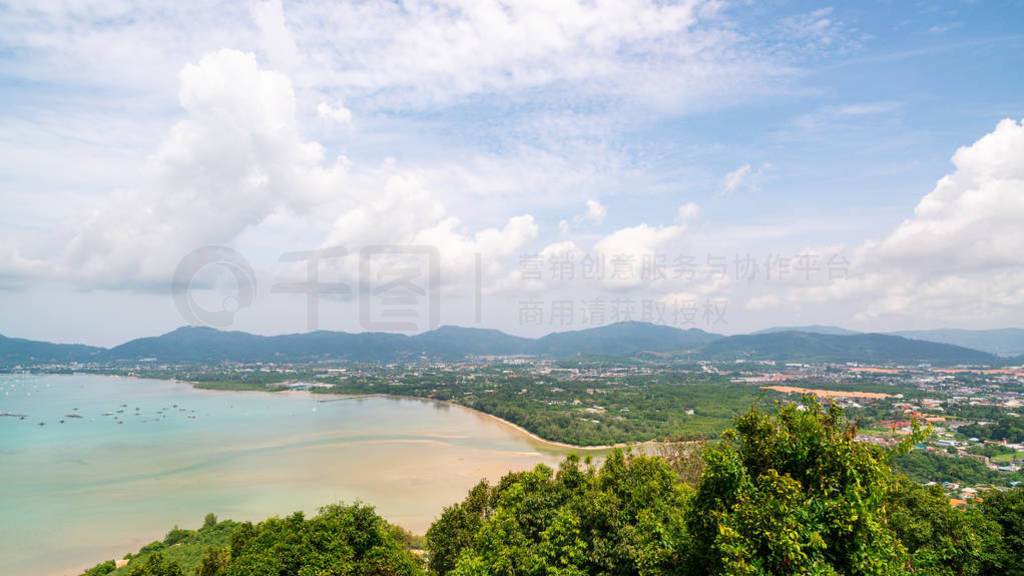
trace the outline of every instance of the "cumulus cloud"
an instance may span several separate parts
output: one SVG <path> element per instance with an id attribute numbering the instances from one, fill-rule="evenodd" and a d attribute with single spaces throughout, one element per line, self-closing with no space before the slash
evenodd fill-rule
<path id="1" fill-rule="evenodd" d="M 390 159 L 376 169 L 354 168 L 344 156 L 329 162 L 320 143 L 302 140 L 297 127 L 295 94 L 288 76 L 259 67 L 254 54 L 221 49 L 184 68 L 180 74 L 179 102 L 184 114 L 148 161 L 140 185 L 114 191 L 77 222 L 67 237 L 51 240 L 61 247 L 56 257 L 51 253 L 26 254 L 25 243 L 14 237 L 0 254 L 0 265 L 8 276 L 47 275 L 93 286 L 166 287 L 176 265 L 186 253 L 205 245 L 231 244 L 247 231 L 272 224 L 303 228 L 306 236 L 322 229 L 323 245 L 352 247 L 387 244 L 422 244 L 438 248 L 443 268 L 450 278 L 472 271 L 477 253 L 482 256 L 488 273 L 502 274 L 503 260 L 515 255 L 540 234 L 532 215 L 505 216 L 501 225 L 486 227 L 469 225 L 448 211 L 444 199 L 436 193 L 434 172 L 400 168 Z M 322 105 L 333 119 L 348 115 L 344 107 Z"/>
<path id="2" fill-rule="evenodd" d="M 583 213 L 573 217 L 573 223 L 579 225 L 584 223 L 599 224 L 603 222 L 607 215 L 607 208 L 595 199 L 589 199 L 585 202 L 586 208 Z M 566 222 L 564 227 L 562 227 L 564 233 L 568 233 L 569 229 L 568 222 Z"/>
<path id="3" fill-rule="evenodd" d="M 116 284 L 120 282 L 167 282 L 168 272 L 186 252 L 203 245 L 229 243 L 250 226 L 256 226 L 277 209 L 302 211 L 341 189 L 345 171 L 345 161 L 324 164 L 324 149 L 318 143 L 304 141 L 298 133 L 295 117 L 295 99 L 290 80 L 277 72 L 261 69 L 252 54 L 221 49 L 184 68 L 180 75 L 179 101 L 184 113 L 146 165 L 144 181 L 139 187 L 116 191 L 82 219 L 69 241 L 63 263 L 66 274 L 100 284 Z"/>
<path id="4" fill-rule="evenodd" d="M 651 258 L 660 253 L 664 253 L 665 247 L 671 242 L 680 238 L 686 228 L 682 225 L 666 226 L 653 226 L 643 223 L 638 225 L 619 229 L 595 242 L 594 252 L 604 258 L 610 268 L 604 279 L 605 286 L 620 288 L 632 287 L 641 284 L 642 280 L 639 274 L 633 273 L 618 275 L 614 273 L 614 261 L 627 262 L 632 273 L 638 270 L 644 258 Z"/>
<path id="5" fill-rule="evenodd" d="M 420 245 L 435 248 L 440 258 L 440 263 L 446 282 L 469 279 L 479 253 L 489 277 L 503 273 L 505 259 L 519 254 L 527 244 L 537 238 L 539 229 L 531 215 L 525 214 L 508 218 L 501 227 L 493 226 L 474 232 L 457 217 L 449 214 L 443 201 L 415 175 L 403 173 L 389 164 L 375 176 L 368 179 L 363 188 L 352 191 L 357 200 L 355 206 L 338 216 L 327 235 L 324 246 L 360 247 L 370 245 Z M 356 276 L 356 258 L 351 258 L 341 264 L 343 269 L 351 278 Z M 379 178 L 385 179 L 382 187 L 375 182 Z"/>
<path id="6" fill-rule="evenodd" d="M 848 279 L 820 286 L 802 288 L 790 294 L 791 300 L 819 302 L 851 301 L 859 303 L 863 318 L 891 315 L 915 315 L 942 319 L 947 322 L 967 322 L 1005 317 L 1007 312 L 1024 312 L 1024 193 L 1024 124 L 1006 118 L 993 131 L 972 144 L 958 149 L 952 158 L 954 171 L 940 179 L 932 191 L 921 199 L 912 215 L 881 240 L 864 243 L 856 252 L 852 268 L 860 272 Z"/>

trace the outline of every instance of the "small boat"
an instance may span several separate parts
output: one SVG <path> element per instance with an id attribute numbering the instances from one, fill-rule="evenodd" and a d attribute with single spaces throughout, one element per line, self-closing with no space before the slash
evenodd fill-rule
<path id="1" fill-rule="evenodd" d="M 45 426 L 45 422 L 39 422 L 38 425 L 41 426 Z"/>

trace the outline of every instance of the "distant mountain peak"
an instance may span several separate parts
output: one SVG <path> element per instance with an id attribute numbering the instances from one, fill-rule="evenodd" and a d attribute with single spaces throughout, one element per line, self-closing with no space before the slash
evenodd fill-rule
<path id="1" fill-rule="evenodd" d="M 859 332 L 832 325 L 816 325 L 790 326 L 776 326 L 750 333 L 755 335 L 762 334 L 767 334 L 783 332 L 796 332 L 831 335 L 848 335 L 859 334 Z"/>

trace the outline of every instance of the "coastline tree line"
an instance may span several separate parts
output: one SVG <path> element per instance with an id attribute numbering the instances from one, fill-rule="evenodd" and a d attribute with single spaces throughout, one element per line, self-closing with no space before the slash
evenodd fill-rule
<path id="1" fill-rule="evenodd" d="M 482 481 L 462 501 L 446 508 L 421 540 L 389 524 L 366 505 L 332 505 L 309 520 L 299 513 L 254 524 L 210 521 L 194 533 L 171 532 L 166 540 L 117 570 L 111 561 L 92 568 L 85 575 L 172 576 L 345 576 L 624 575 L 920 575 L 927 576 L 1024 575 L 1024 490 L 991 491 L 966 509 L 954 509 L 938 487 L 926 488 L 893 471 L 890 461 L 898 452 L 854 441 L 857 426 L 846 420 L 838 406 L 824 407 L 811 397 L 798 404 L 782 405 L 773 413 L 752 407 L 718 443 L 652 456 L 614 451 L 599 465 L 570 455 L 556 471 L 541 464 L 532 470 L 507 474 L 494 484 Z M 216 530 L 221 543 L 200 549 L 189 541 L 210 540 Z M 920 436 L 905 441 L 903 451 Z"/>

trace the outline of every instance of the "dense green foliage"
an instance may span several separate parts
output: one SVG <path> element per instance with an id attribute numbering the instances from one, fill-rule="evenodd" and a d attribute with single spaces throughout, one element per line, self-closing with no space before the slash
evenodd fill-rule
<path id="1" fill-rule="evenodd" d="M 116 568 L 116 564 L 114 560 L 108 560 L 97 565 L 85 571 L 82 576 L 104 576 L 113 572 Z"/>
<path id="2" fill-rule="evenodd" d="M 972 423 L 959 427 L 958 432 L 967 437 L 976 437 L 983 440 L 1004 441 L 1014 443 L 1024 443 L 1024 417 L 999 414 L 995 421 L 987 424 Z"/>
<path id="3" fill-rule="evenodd" d="M 1006 576 L 1024 576 L 1024 488 L 1005 492 L 993 492 L 986 494 L 984 501 L 981 508 L 986 518 L 1000 526 L 1003 550 L 1007 560 L 1001 563 L 1003 572 Z"/>
<path id="4" fill-rule="evenodd" d="M 718 380 L 708 381 L 690 376 L 674 376 L 670 374 L 651 377 L 625 377 L 612 382 L 566 382 L 553 386 L 531 386 L 527 395 L 521 392 L 525 384 L 513 381 L 492 387 L 493 393 L 465 395 L 457 399 L 458 403 L 489 413 L 519 425 L 545 438 L 577 445 L 595 445 L 643 441 L 656 438 L 715 437 L 759 396 L 759 389 Z"/>
<path id="5" fill-rule="evenodd" d="M 1016 563 L 1005 545 L 1001 526 L 976 507 L 961 511 L 950 506 L 948 497 L 936 486 L 926 488 L 914 482 L 901 482 L 889 497 L 889 525 L 896 537 L 911 553 L 911 565 L 919 571 L 929 574 L 954 576 L 959 575 L 1005 574 Z"/>
<path id="6" fill-rule="evenodd" d="M 427 533 L 427 546 L 431 553 L 431 571 L 436 574 L 470 575 L 477 574 L 660 574 L 679 566 L 685 540 L 684 512 L 689 491 L 663 460 L 644 456 L 628 457 L 616 450 L 600 468 L 581 463 L 575 456 L 564 461 L 558 473 L 542 465 L 531 471 L 507 475 L 497 486 L 477 485 L 463 503 L 447 508 Z"/>
<path id="7" fill-rule="evenodd" d="M 135 576 L 310 576 L 318 575 L 345 576 L 413 576 L 422 574 L 421 561 L 411 552 L 412 536 L 402 529 L 387 523 L 369 506 L 355 504 L 350 506 L 334 505 L 324 507 L 316 517 L 306 520 L 300 511 L 285 518 L 272 518 L 258 524 L 225 521 L 218 523 L 213 515 L 208 515 L 203 527 L 196 531 L 172 529 L 164 540 L 147 545 L 125 567 L 115 570 L 113 561 L 105 562 L 85 572 L 84 576 L 120 575 Z"/>
<path id="8" fill-rule="evenodd" d="M 736 428 L 699 455 L 704 464 L 694 491 L 681 482 L 666 459 L 614 452 L 600 468 L 582 466 L 574 457 L 567 460 L 558 474 L 541 465 L 533 471 L 508 475 L 495 486 L 477 485 L 464 502 L 448 507 L 426 535 L 434 575 L 589 574 L 769 575 L 912 574 L 940 576 L 1018 573 L 1024 505 L 1020 491 L 992 495 L 991 511 L 987 508 L 952 509 L 941 491 L 926 489 L 891 471 L 888 453 L 877 447 L 853 441 L 857 431 L 835 407 L 825 410 L 811 398 L 802 405 L 781 406 L 776 416 L 754 409 L 738 419 Z"/>
<path id="9" fill-rule="evenodd" d="M 754 409 L 739 418 L 735 431 L 728 433 L 721 444 L 706 451 L 706 464 L 688 522 L 694 540 L 692 574 L 899 574 L 906 560 L 896 539 L 886 528 L 881 506 L 891 488 L 891 478 L 882 453 L 874 447 L 854 441 L 856 428 L 844 422 L 841 410 L 835 406 L 824 412 L 816 401 L 809 399 L 802 405 L 790 404 L 782 407 L 776 417 Z"/>
<path id="10" fill-rule="evenodd" d="M 920 450 L 914 450 L 908 453 L 894 456 L 892 462 L 895 468 L 916 482 L 954 482 L 967 485 L 990 484 L 1004 485 L 1010 482 L 1024 480 L 1024 475 L 1020 472 L 1007 473 L 989 469 L 979 460 L 963 457 L 953 457 L 946 455 L 930 453 Z"/>
<path id="11" fill-rule="evenodd" d="M 410 551 L 408 534 L 383 520 L 372 507 L 357 504 L 350 506 L 333 505 L 325 507 L 312 519 L 306 520 L 300 512 L 283 519 L 273 518 L 255 525 L 248 523 L 242 524 L 233 535 L 228 560 L 223 567 L 212 571 L 216 576 L 310 575 L 413 575 L 421 573 L 420 561 Z"/>
<path id="12" fill-rule="evenodd" d="M 219 548 L 228 546 L 232 535 L 239 524 L 230 520 L 219 522 L 213 514 L 207 514 L 203 526 L 197 530 L 186 530 L 175 527 L 169 531 L 163 540 L 153 542 L 145 546 L 136 554 L 130 557 L 128 565 L 115 570 L 115 563 L 111 561 L 100 564 L 85 572 L 85 576 L 98 576 L 110 573 L 114 576 L 128 576 L 148 563 L 151 556 L 160 556 L 149 570 L 155 570 L 157 564 L 173 564 L 179 567 L 187 574 L 191 574 L 195 567 L 199 565 L 204 554 L 211 547 Z"/>

